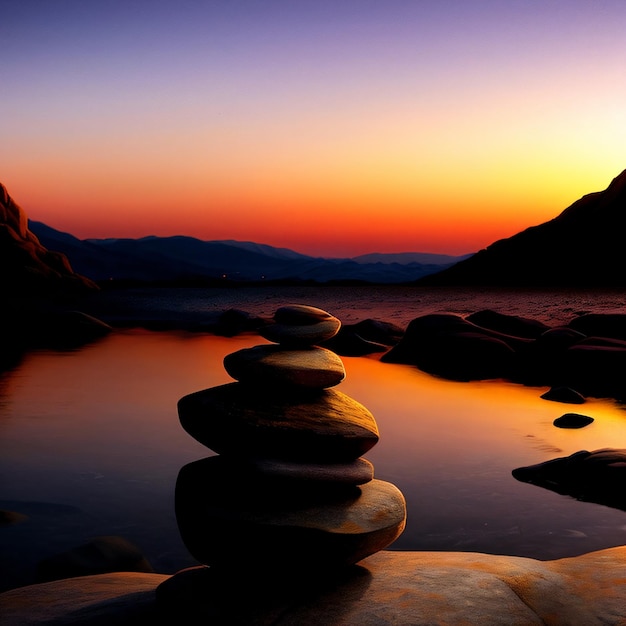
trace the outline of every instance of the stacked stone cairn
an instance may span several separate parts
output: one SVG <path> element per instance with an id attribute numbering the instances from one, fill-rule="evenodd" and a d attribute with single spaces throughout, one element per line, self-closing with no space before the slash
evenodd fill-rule
<path id="1" fill-rule="evenodd" d="M 184 396 L 177 404 L 181 423 L 186 432 L 218 454 L 189 464 L 180 470 L 176 488 L 176 515 L 182 539 L 193 557 L 214 571 L 232 571 L 250 566 L 284 575 L 303 570 L 339 570 L 389 546 L 404 530 L 406 515 L 404 496 L 394 485 L 373 478 L 373 464 L 360 457 L 375 445 L 380 437 L 374 417 L 364 406 L 333 388 L 346 377 L 342 361 L 335 353 L 317 345 L 338 333 L 341 321 L 321 309 L 303 305 L 290 305 L 277 309 L 273 322 L 259 332 L 271 343 L 237 351 L 224 357 L 225 370 L 237 381 Z"/>

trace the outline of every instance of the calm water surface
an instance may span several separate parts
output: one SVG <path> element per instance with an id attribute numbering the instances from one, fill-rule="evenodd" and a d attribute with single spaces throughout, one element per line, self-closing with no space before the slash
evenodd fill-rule
<path id="1" fill-rule="evenodd" d="M 228 339 L 215 336 L 124 330 L 76 352 L 37 352 L 27 355 L 17 368 L 0 376 L 0 508 L 26 513 L 27 521 L 0 530 L 0 587 L 5 588 L 31 582 L 36 561 L 103 535 L 121 535 L 139 546 L 156 571 L 168 573 L 195 564 L 179 539 L 174 512 L 173 494 L 177 473 L 184 464 L 212 454 L 181 430 L 175 404 L 184 394 L 231 381 L 221 365 L 226 354 L 264 341 L 251 335 Z M 626 543 L 626 512 L 575 500 L 512 479 L 511 469 L 586 449 L 626 446 L 626 412 L 613 401 L 592 399 L 576 410 L 592 416 L 596 422 L 581 430 L 557 430 L 551 422 L 572 407 L 539 399 L 545 388 L 532 388 L 500 382 L 457 383 L 434 378 L 412 367 L 381 363 L 375 358 L 343 358 L 348 378 L 337 388 L 364 404 L 376 416 L 382 440 L 365 456 L 374 463 L 377 477 L 395 483 L 407 497 L 408 526 L 391 550 L 458 550 L 520 555 L 548 560 Z M 281 304 L 299 301 L 324 307 L 349 322 L 371 317 L 404 323 L 427 309 L 445 310 L 446 299 L 415 303 L 400 289 L 386 296 L 373 289 L 356 299 L 352 290 L 330 294 L 272 293 L 253 312 L 270 315 Z M 582 310 L 619 310 L 621 294 L 609 294 L 603 299 L 581 294 L 514 302 L 514 294 L 504 295 L 499 310 L 531 315 L 560 323 Z M 484 308 L 474 297 L 450 299 L 449 310 L 464 313 Z M 181 294 L 163 294 L 154 311 L 175 305 Z M 238 308 L 252 310 L 253 299 L 238 303 Z M 186 305 L 191 309 L 201 305 L 193 297 Z M 484 305 L 496 308 L 493 295 Z"/>

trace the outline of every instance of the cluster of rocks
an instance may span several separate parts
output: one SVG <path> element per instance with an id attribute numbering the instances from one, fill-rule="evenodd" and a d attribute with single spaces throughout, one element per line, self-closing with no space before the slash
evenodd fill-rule
<path id="1" fill-rule="evenodd" d="M 264 571 L 288 575 L 303 571 L 329 571 L 355 563 L 389 545 L 403 531 L 406 515 L 405 500 L 394 485 L 373 478 L 373 465 L 361 457 L 379 441 L 376 420 L 366 408 L 348 396 L 332 388 L 345 378 L 343 363 L 335 353 L 318 345 L 337 334 L 341 321 L 326 312 L 310 306 L 292 305 L 277 309 L 273 323 L 261 328 L 262 336 L 272 342 L 230 354 L 223 360 L 226 371 L 237 381 L 184 396 L 177 405 L 182 426 L 191 436 L 218 454 L 183 466 L 176 484 L 176 514 L 181 536 L 190 553 L 201 563 L 221 572 L 239 570 L 243 563 L 254 563 Z"/>
<path id="2" fill-rule="evenodd" d="M 471 380 L 502 378 L 529 385 L 573 389 L 583 396 L 612 397 L 621 400 L 626 399 L 626 379 L 623 375 L 626 365 L 626 314 L 588 314 L 577 317 L 564 326 L 550 327 L 536 320 L 484 310 L 465 317 L 452 314 L 432 314 L 421 316 L 410 322 L 403 337 L 381 360 L 388 362 L 413 364 L 430 373 L 454 380 Z"/>

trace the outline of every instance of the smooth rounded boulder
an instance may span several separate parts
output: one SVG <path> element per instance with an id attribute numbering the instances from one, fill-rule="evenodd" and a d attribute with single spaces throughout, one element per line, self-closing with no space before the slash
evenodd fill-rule
<path id="1" fill-rule="evenodd" d="M 350 565 L 386 547 L 400 535 L 405 526 L 406 507 L 403 495 L 394 485 L 375 479 L 363 485 L 331 491 L 310 492 L 299 487 L 283 490 L 282 484 L 272 481 L 260 482 L 247 472 L 233 471 L 231 463 L 223 464 L 223 457 L 211 457 L 187 465 L 180 470 L 176 486 L 176 515 L 180 534 L 188 550 L 199 562 L 229 570 L 247 562 L 263 563 L 265 570 L 295 571 L 335 568 Z M 199 489 L 199 485 L 212 485 L 205 493 Z"/>
<path id="2" fill-rule="evenodd" d="M 259 332 L 264 338 L 270 341 L 284 345 L 305 346 L 316 345 L 330 339 L 337 334 L 341 326 L 340 320 L 321 309 L 305 305 L 287 305 L 279 308 L 274 315 L 274 323 L 261 328 Z"/>
<path id="3" fill-rule="evenodd" d="M 577 429 L 582 428 L 594 422 L 594 418 L 585 415 L 574 413 L 566 413 L 553 421 L 553 425 L 560 428 Z"/>
<path id="4" fill-rule="evenodd" d="M 603 448 L 590 452 L 583 449 L 566 457 L 561 457 L 530 466 L 517 468 L 511 473 L 517 480 L 549 489 L 557 493 L 570 496 L 582 501 L 593 502 L 626 511 L 626 492 L 624 488 L 626 481 L 626 449 Z"/>
<path id="5" fill-rule="evenodd" d="M 276 345 L 261 345 L 231 353 L 224 358 L 224 367 L 228 374 L 236 380 L 250 384 L 267 385 L 289 385 L 317 389 L 329 388 L 338 384 L 345 378 L 345 371 L 342 360 L 335 353 L 323 348 L 315 347 L 288 350 Z"/>
<path id="6" fill-rule="evenodd" d="M 219 454 L 326 462 L 351 461 L 363 455 L 377 443 L 380 435 L 374 417 L 365 407 L 345 394 L 332 389 L 316 391 L 283 389 L 279 395 L 270 389 L 248 386 L 242 383 L 230 383 L 187 395 L 177 402 L 181 425 L 196 440 Z"/>

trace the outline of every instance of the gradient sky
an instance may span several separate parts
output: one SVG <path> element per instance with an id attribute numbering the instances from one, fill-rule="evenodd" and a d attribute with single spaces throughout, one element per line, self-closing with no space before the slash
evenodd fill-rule
<path id="1" fill-rule="evenodd" d="M 83 238 L 184 234 L 201 238 L 251 240 L 324 256 L 347 256 L 376 251 L 471 252 L 532 225 L 551 219 L 584 193 L 604 189 L 626 166 L 626 2 L 617 0 L 2 0 L 0 7 L 0 180 L 30 217 Z"/>

